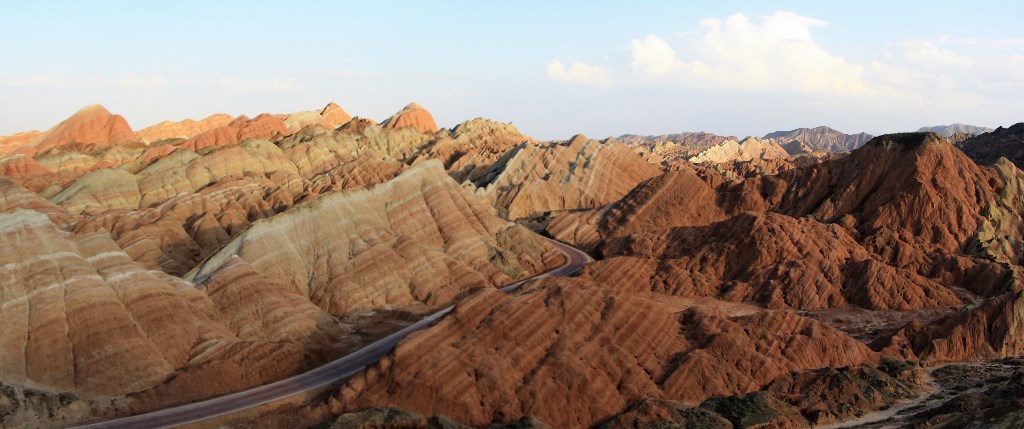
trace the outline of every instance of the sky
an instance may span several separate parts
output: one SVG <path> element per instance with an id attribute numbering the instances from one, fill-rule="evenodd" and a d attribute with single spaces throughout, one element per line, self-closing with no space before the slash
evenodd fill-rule
<path id="1" fill-rule="evenodd" d="M 0 1 L 0 135 L 49 128 L 86 105 L 98 103 L 125 117 L 135 130 L 166 120 L 200 118 L 216 113 L 256 115 L 311 110 L 335 101 L 351 114 L 381 121 L 414 100 L 428 109 L 443 128 L 477 117 L 512 123 L 522 132 L 540 139 L 566 139 L 579 132 L 591 137 L 700 131 L 743 136 L 824 124 L 845 132 L 885 133 L 958 122 L 993 127 L 1024 121 L 1024 1 L 674 1 L 670 2 L 542 1 L 342 2 L 290 1 Z"/>

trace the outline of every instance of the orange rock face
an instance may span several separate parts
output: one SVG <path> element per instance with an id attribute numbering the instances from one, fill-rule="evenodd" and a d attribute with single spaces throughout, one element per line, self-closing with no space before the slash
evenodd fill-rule
<path id="1" fill-rule="evenodd" d="M 385 128 L 396 128 L 411 127 L 423 133 L 433 133 L 439 130 L 431 114 L 424 108 L 418 104 L 414 103 L 410 103 L 399 112 L 382 122 L 381 126 Z"/>
<path id="2" fill-rule="evenodd" d="M 0 154 L 12 152 L 16 149 L 40 135 L 43 132 L 37 131 L 28 131 L 5 136 L 0 136 Z"/>
<path id="3" fill-rule="evenodd" d="M 136 139 L 147 142 L 154 142 L 165 139 L 179 138 L 188 139 L 218 127 L 224 126 L 230 123 L 234 119 L 230 116 L 225 114 L 215 114 L 201 120 L 196 120 L 188 119 L 177 122 L 166 121 L 156 125 L 142 129 L 135 134 Z"/>
<path id="4" fill-rule="evenodd" d="M 268 114 L 262 114 L 252 119 L 241 116 L 224 125 L 209 130 L 193 137 L 184 142 L 177 145 L 195 151 L 210 147 L 221 147 L 235 145 L 250 139 L 270 140 L 282 136 L 290 134 L 288 127 L 281 118 Z"/>

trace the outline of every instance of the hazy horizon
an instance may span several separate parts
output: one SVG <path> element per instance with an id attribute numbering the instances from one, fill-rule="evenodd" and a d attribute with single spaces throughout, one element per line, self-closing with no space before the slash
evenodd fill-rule
<path id="1" fill-rule="evenodd" d="M 380 121 L 414 100 L 430 110 L 441 127 L 450 127 L 476 116 L 515 124 L 519 130 L 540 140 L 565 139 L 577 133 L 597 138 L 627 134 L 650 135 L 702 131 L 739 137 L 823 125 L 845 132 L 878 134 L 959 123 L 996 128 L 1021 121 L 1024 110 L 1024 37 L 1015 21 L 1024 6 L 1006 1 L 985 3 L 985 7 L 914 2 L 893 5 L 869 1 L 854 8 L 803 2 L 704 4 L 646 3 L 625 8 L 613 3 L 552 4 L 528 2 L 509 5 L 454 2 L 438 5 L 398 2 L 346 5 L 305 2 L 287 5 L 264 2 L 207 5 L 199 2 L 12 4 L 7 7 L 0 26 L 7 65 L 0 73 L 0 93 L 6 101 L 0 109 L 0 135 L 51 127 L 86 105 L 97 103 L 126 118 L 135 130 L 166 120 L 198 119 L 217 113 L 253 115 L 315 109 L 334 101 L 351 114 Z"/>

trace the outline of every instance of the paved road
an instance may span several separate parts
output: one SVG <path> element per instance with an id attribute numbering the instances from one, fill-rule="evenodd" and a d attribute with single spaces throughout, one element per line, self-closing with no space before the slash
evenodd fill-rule
<path id="1" fill-rule="evenodd" d="M 399 331 L 366 346 L 353 353 L 302 374 L 270 384 L 224 396 L 144 414 L 83 426 L 78 429 L 109 428 L 163 428 L 179 426 L 237 412 L 282 399 L 332 383 L 355 374 L 378 360 L 393 349 L 397 343 L 411 333 L 426 327 L 452 310 L 454 306 L 449 306 Z M 500 288 L 504 292 L 509 293 L 519 288 L 526 282 L 537 278 L 553 276 L 567 276 L 575 273 L 592 260 L 586 253 L 558 241 L 547 239 L 566 256 L 567 262 L 563 266 L 532 278 Z"/>

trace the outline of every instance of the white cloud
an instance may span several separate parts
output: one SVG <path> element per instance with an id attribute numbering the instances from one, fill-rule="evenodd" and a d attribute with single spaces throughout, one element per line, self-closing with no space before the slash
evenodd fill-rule
<path id="1" fill-rule="evenodd" d="M 928 67 L 943 67 L 947 66 L 968 67 L 972 65 L 973 61 L 969 57 L 956 54 L 949 50 L 942 49 L 935 43 L 944 43 L 948 41 L 948 37 L 940 37 L 934 42 L 923 39 L 910 39 L 895 45 L 895 49 L 898 53 L 899 57 L 908 62 L 914 63 Z M 890 51 L 894 48 L 890 46 Z"/>
<path id="2" fill-rule="evenodd" d="M 655 75 L 664 75 L 681 66 L 676 58 L 675 50 L 665 41 L 653 35 L 649 35 L 643 42 L 635 39 L 631 41 L 631 47 L 633 59 L 633 67 L 637 68 L 647 73 Z"/>
<path id="3" fill-rule="evenodd" d="M 555 59 L 547 65 L 547 74 L 550 79 L 557 81 L 580 84 L 598 86 L 607 86 L 612 84 L 613 80 L 607 67 L 588 64 L 580 61 L 574 61 L 567 69 L 560 59 Z"/>
<path id="4" fill-rule="evenodd" d="M 689 42 L 678 51 L 658 36 L 649 35 L 643 41 L 634 39 L 631 43 L 632 66 L 647 75 L 671 80 L 676 83 L 703 88 L 792 90 L 801 92 L 851 95 L 876 93 L 881 89 L 873 86 L 863 78 L 864 66 L 847 62 L 844 58 L 826 51 L 813 40 L 811 33 L 812 28 L 827 26 L 825 21 L 801 16 L 788 12 L 778 12 L 762 18 L 756 24 L 743 14 L 735 14 L 723 20 L 707 19 L 701 21 L 698 29 L 687 37 Z"/>

